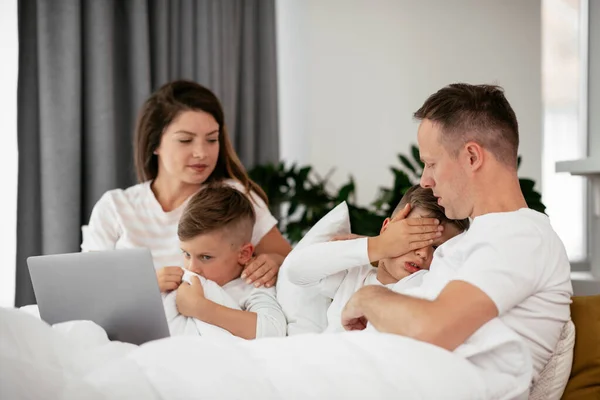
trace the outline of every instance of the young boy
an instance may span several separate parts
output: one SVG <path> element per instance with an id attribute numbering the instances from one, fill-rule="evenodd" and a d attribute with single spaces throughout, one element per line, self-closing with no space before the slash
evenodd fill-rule
<path id="1" fill-rule="evenodd" d="M 367 246 L 367 239 L 363 238 L 315 244 L 291 253 L 287 258 L 289 280 L 300 286 L 312 287 L 317 286 L 319 293 L 333 300 L 327 311 L 328 325 L 324 332 L 340 332 L 344 330 L 341 321 L 341 313 L 346 303 L 357 290 L 366 285 L 384 285 L 391 287 L 399 283 L 406 288 L 420 285 L 423 273 L 415 273 L 428 270 L 432 259 L 434 250 L 444 242 L 469 228 L 469 219 L 457 221 L 450 220 L 444 215 L 444 211 L 437 201 L 431 190 L 415 185 L 407 191 L 392 214 L 391 218 L 387 218 L 382 225 L 381 232 L 385 231 L 395 221 L 407 218 L 436 218 L 443 227 L 443 232 L 431 245 L 408 252 L 398 258 L 378 260 L 377 268 L 370 264 L 368 259 L 356 258 L 356 246 Z M 325 265 L 323 259 L 331 261 Z M 332 258 L 330 254 L 337 254 Z"/>
<path id="2" fill-rule="evenodd" d="M 239 305 L 240 310 L 230 308 L 207 299 L 202 285 L 198 276 L 192 276 L 189 283 L 183 282 L 177 290 L 176 303 L 178 312 L 184 316 L 191 317 L 226 330 L 236 336 L 247 339 L 251 339 L 269 336 L 286 336 L 286 320 L 282 310 L 276 299 L 275 288 L 257 288 L 248 284 L 240 278 L 244 265 L 251 260 L 254 250 L 251 239 L 255 216 L 251 201 L 241 192 L 228 186 L 215 186 L 211 185 L 201 190 L 191 198 L 184 211 L 178 226 L 178 234 L 182 251 L 184 255 L 184 269 L 216 283 Z"/>

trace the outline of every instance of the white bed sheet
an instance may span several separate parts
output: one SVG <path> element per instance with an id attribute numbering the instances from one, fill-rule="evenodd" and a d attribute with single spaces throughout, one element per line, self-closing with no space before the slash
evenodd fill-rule
<path id="1" fill-rule="evenodd" d="M 351 332 L 327 335 L 302 335 L 285 338 L 269 338 L 253 341 L 233 341 L 214 337 L 183 336 L 167 338 L 140 346 L 108 341 L 101 328 L 91 322 L 75 321 L 51 327 L 32 315 L 13 309 L 0 309 L 0 398 L 128 399 L 133 398 L 156 399 L 331 399 L 339 398 L 472 399 L 512 399 L 527 391 L 531 374 L 531 363 L 528 351 L 521 352 L 521 343 L 501 335 L 486 335 L 488 351 L 511 351 L 512 364 L 501 371 L 471 362 L 463 355 L 449 352 L 434 346 L 402 337 L 374 332 Z"/>

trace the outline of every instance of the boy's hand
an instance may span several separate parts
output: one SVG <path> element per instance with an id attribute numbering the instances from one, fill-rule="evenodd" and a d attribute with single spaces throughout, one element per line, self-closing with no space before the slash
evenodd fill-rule
<path id="1" fill-rule="evenodd" d="M 183 275 L 183 269 L 179 267 L 171 266 L 160 268 L 156 273 L 160 291 L 164 293 L 170 291 L 177 289 L 181 283 Z"/>
<path id="2" fill-rule="evenodd" d="M 410 212 L 410 205 L 408 205 L 392 219 L 385 230 L 377 237 L 369 238 L 368 248 L 370 261 L 376 261 L 387 258 L 393 258 L 401 256 L 411 251 L 423 248 L 433 244 L 434 240 L 438 238 L 442 235 L 443 227 L 437 219 L 433 218 L 406 218 Z"/>
<path id="3" fill-rule="evenodd" d="M 183 315 L 189 317 L 194 317 L 200 319 L 199 316 L 201 313 L 203 302 L 208 301 L 205 297 L 203 287 L 198 277 L 193 275 L 191 279 L 191 285 L 184 281 L 177 290 L 176 303 L 178 312 Z"/>
<path id="4" fill-rule="evenodd" d="M 252 284 L 256 287 L 264 286 L 268 288 L 274 286 L 277 280 L 277 275 L 280 267 L 283 262 L 284 257 L 277 254 L 261 254 L 250 260 L 250 262 L 245 267 L 242 273 L 241 278 L 246 280 L 246 283 Z"/>

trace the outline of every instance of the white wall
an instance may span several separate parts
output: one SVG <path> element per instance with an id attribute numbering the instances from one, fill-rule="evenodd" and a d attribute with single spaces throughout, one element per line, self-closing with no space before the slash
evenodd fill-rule
<path id="1" fill-rule="evenodd" d="M 322 174 L 335 167 L 334 182 L 344 182 L 350 173 L 356 178 L 359 202 L 366 205 L 374 198 L 378 187 L 392 185 L 392 176 L 388 169 L 389 165 L 399 165 L 395 154 L 407 151 L 411 143 L 416 143 L 416 125 L 411 115 L 431 93 L 452 82 L 495 83 L 502 85 L 519 118 L 523 161 L 519 174 L 541 181 L 541 50 L 540 2 L 536 0 L 421 0 L 277 0 L 277 11 L 281 159 L 312 164 Z"/>

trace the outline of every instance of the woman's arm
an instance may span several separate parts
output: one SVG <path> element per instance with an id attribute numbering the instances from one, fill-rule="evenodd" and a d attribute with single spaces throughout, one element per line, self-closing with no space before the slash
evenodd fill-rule
<path id="1" fill-rule="evenodd" d="M 279 230 L 275 225 L 271 230 L 267 232 L 256 246 L 255 248 L 255 252 L 257 255 L 262 254 L 277 254 L 281 256 L 281 262 L 290 253 L 292 249 L 290 244 L 283 236 Z M 279 266 L 282 264 L 280 262 Z"/>
<path id="2" fill-rule="evenodd" d="M 117 214 L 111 193 L 107 191 L 100 199 L 93 208 L 88 225 L 82 231 L 83 240 L 81 246 L 82 252 L 110 250 L 115 249 L 116 244 L 120 236 L 120 229 L 118 223 Z"/>

